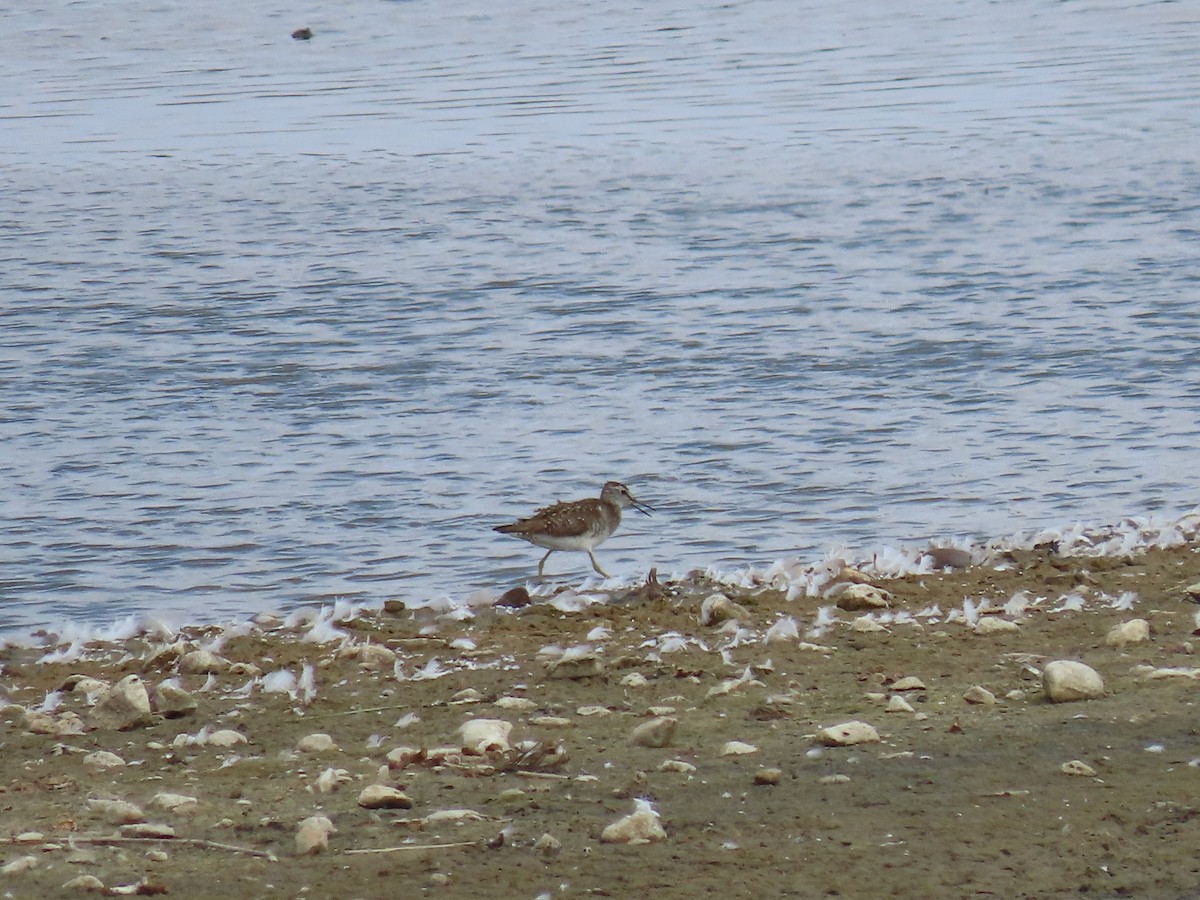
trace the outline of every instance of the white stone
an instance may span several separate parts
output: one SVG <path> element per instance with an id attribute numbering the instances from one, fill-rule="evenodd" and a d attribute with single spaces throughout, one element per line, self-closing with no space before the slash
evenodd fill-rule
<path id="1" fill-rule="evenodd" d="M 92 713 L 93 720 L 99 727 L 125 730 L 148 724 L 153 720 L 149 694 L 139 675 L 131 674 L 117 682 L 97 704 Z"/>
<path id="2" fill-rule="evenodd" d="M 740 741 L 731 741 L 724 743 L 719 755 L 726 756 L 747 755 L 759 752 L 759 748 L 755 745 Z"/>
<path id="3" fill-rule="evenodd" d="M 1103 697 L 1105 690 L 1103 680 L 1097 671 L 1084 663 L 1068 660 L 1056 660 L 1047 664 L 1043 671 L 1043 689 L 1048 699 L 1053 702 L 1068 702 Z"/>
<path id="4" fill-rule="evenodd" d="M 101 769 L 125 766 L 127 762 L 118 755 L 106 750 L 99 750 L 85 755 L 81 761 L 83 765 L 96 769 Z"/>
<path id="5" fill-rule="evenodd" d="M 198 804 L 197 797 L 167 792 L 159 792 L 151 799 L 150 804 L 156 807 L 170 812 L 185 813 L 194 811 Z"/>
<path id="6" fill-rule="evenodd" d="M 86 801 L 89 810 L 112 824 L 121 825 L 141 822 L 145 821 L 145 814 L 139 806 L 130 802 L 117 799 L 93 798 Z"/>
<path id="7" fill-rule="evenodd" d="M 1149 621 L 1139 618 L 1130 620 L 1115 626 L 1107 633 L 1105 641 L 1106 645 L 1112 647 L 1119 647 L 1132 643 L 1136 643 L 1148 640 L 1150 633 Z"/>
<path id="8" fill-rule="evenodd" d="M 1075 776 L 1094 777 L 1097 773 L 1092 767 L 1079 760 L 1072 760 L 1061 765 L 1060 770 L 1065 774 Z"/>
<path id="9" fill-rule="evenodd" d="M 328 848 L 329 834 L 338 833 L 330 819 L 324 816 L 314 816 L 305 819 L 300 823 L 295 840 L 297 853 L 301 855 L 310 855 L 317 854 Z"/>
<path id="10" fill-rule="evenodd" d="M 299 752 L 308 753 L 318 753 L 336 750 L 337 746 L 331 736 L 325 733 L 314 733 L 301 738 L 298 742 L 296 748 Z"/>
<path id="11" fill-rule="evenodd" d="M 601 842 L 612 843 L 641 844 L 666 840 L 667 836 L 661 824 L 659 815 L 647 800 L 638 799 L 634 801 L 635 809 L 633 813 L 610 824 L 601 833 Z"/>
<path id="12" fill-rule="evenodd" d="M 232 729 L 221 729 L 207 735 L 204 743 L 218 747 L 231 747 L 238 744 L 244 743 L 248 743 L 247 737 L 242 733 Z"/>
<path id="13" fill-rule="evenodd" d="M 890 690 L 897 692 L 916 690 L 926 690 L 926 686 L 920 678 L 915 676 L 906 676 L 897 680 L 890 686 Z"/>
<path id="14" fill-rule="evenodd" d="M 179 670 L 184 673 L 191 674 L 215 674 L 224 672 L 230 669 L 231 665 L 230 661 L 207 650 L 199 649 L 186 653 L 179 662 Z"/>
<path id="15" fill-rule="evenodd" d="M 891 695 L 885 708 L 885 712 L 892 712 L 911 713 L 915 710 L 908 701 L 903 697 L 899 695 Z"/>
<path id="16" fill-rule="evenodd" d="M 666 716 L 660 716 L 637 726 L 631 734 L 631 742 L 639 746 L 655 748 L 660 748 L 669 746 L 679 722 L 677 718 Z"/>
<path id="17" fill-rule="evenodd" d="M 890 595 L 887 591 L 869 584 L 847 584 L 830 591 L 826 596 L 831 599 L 836 597 L 836 604 L 838 608 L 847 611 L 854 611 L 884 609 L 889 606 Z"/>
<path id="18" fill-rule="evenodd" d="M 459 730 L 462 737 L 462 748 L 480 753 L 492 751 L 504 752 L 510 749 L 509 736 L 514 725 L 504 720 L 494 719 L 472 719 L 463 724 Z"/>
<path id="19" fill-rule="evenodd" d="M 1019 631 L 1019 627 L 1017 623 L 1009 620 L 998 618 L 993 616 L 989 616 L 981 619 L 976 625 L 973 632 L 978 635 L 996 635 L 1001 634 L 1014 633 Z"/>
<path id="20" fill-rule="evenodd" d="M 368 809 L 411 809 L 413 805 L 412 799 L 397 788 L 377 784 L 367 786 L 361 791 L 357 801 L 359 806 Z"/>
<path id="21" fill-rule="evenodd" d="M 829 746 L 847 746 L 871 742 L 878 742 L 882 739 L 876 729 L 871 725 L 861 721 L 854 720 L 825 728 L 817 733 L 816 739 L 819 743 Z"/>
<path id="22" fill-rule="evenodd" d="M 997 700 L 993 693 L 979 685 L 975 685 L 970 688 L 964 693 L 963 698 L 967 703 L 978 705 L 984 705 L 991 706 L 996 704 Z"/>

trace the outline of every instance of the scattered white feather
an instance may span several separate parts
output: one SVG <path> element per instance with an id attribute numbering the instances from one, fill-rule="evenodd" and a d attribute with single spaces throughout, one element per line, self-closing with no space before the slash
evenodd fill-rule
<path id="1" fill-rule="evenodd" d="M 394 724 L 393 727 L 399 729 L 407 728 L 414 724 L 419 723 L 421 720 L 418 714 L 410 711 L 401 716 Z"/>
<path id="2" fill-rule="evenodd" d="M 449 646 L 453 649 L 464 651 L 474 651 L 477 645 L 473 639 L 466 637 L 461 637 L 450 642 Z"/>
<path id="3" fill-rule="evenodd" d="M 313 665 L 309 663 L 305 663 L 302 668 L 302 671 L 297 685 L 300 696 L 301 703 L 306 706 L 312 703 L 317 695 L 317 688 L 315 680 L 315 670 Z"/>
<path id="4" fill-rule="evenodd" d="M 267 693 L 287 693 L 295 699 L 297 683 L 296 676 L 289 670 L 281 669 L 269 673 L 262 678 L 262 692 Z"/>
<path id="5" fill-rule="evenodd" d="M 606 640 L 611 637 L 611 630 L 605 626 L 600 625 L 593 628 L 586 636 L 586 640 L 596 642 Z"/>
<path id="6" fill-rule="evenodd" d="M 767 643 L 800 639 L 797 621 L 791 616 L 786 616 L 777 621 L 766 630 L 763 640 Z"/>
<path id="7" fill-rule="evenodd" d="M 1062 612 L 1075 612 L 1082 611 L 1086 606 L 1086 601 L 1084 597 L 1076 592 L 1072 592 L 1059 597 L 1059 605 L 1050 611 L 1055 613 Z"/>
<path id="8" fill-rule="evenodd" d="M 1115 610 L 1126 611 L 1131 611 L 1138 599 L 1137 593 L 1133 591 L 1124 591 L 1115 598 L 1110 598 L 1109 603 L 1110 607 Z"/>

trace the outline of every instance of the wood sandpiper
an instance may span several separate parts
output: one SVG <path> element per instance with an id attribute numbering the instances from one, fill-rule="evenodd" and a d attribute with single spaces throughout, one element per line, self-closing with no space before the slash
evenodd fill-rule
<path id="1" fill-rule="evenodd" d="M 557 502 L 513 523 L 494 527 L 495 531 L 516 536 L 548 551 L 538 564 L 538 577 L 542 576 L 546 560 L 556 550 L 583 550 L 587 552 L 595 571 L 606 578 L 610 577 L 598 564 L 592 550 L 608 538 L 620 525 L 622 509 L 632 507 L 647 515 L 652 508 L 636 500 L 624 484 L 610 480 L 603 486 L 599 498 L 588 498 L 570 502 Z"/>

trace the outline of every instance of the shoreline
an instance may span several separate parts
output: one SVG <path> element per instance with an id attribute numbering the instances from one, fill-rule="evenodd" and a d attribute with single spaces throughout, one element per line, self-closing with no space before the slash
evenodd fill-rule
<path id="1" fill-rule="evenodd" d="M 0 651 L 2 870 L 12 896 L 73 896 L 90 889 L 194 897 L 375 896 L 381 879 L 401 879 L 409 892 L 444 897 L 477 896 L 481 883 L 503 896 L 687 896 L 728 891 L 731 878 L 751 895 L 942 896 L 982 892 L 1008 896 L 1179 896 L 1200 887 L 1193 851 L 1200 842 L 1200 747 L 1194 735 L 1200 692 L 1200 547 L 1191 513 L 1175 531 L 1136 525 L 1000 549 L 993 565 L 915 572 L 884 580 L 866 565 L 742 576 L 738 585 L 700 575 L 619 588 L 603 599 L 569 589 L 514 609 L 390 605 L 378 611 L 328 606 L 305 617 L 145 632 L 45 661 L 44 648 L 7 646 Z M 1091 699 L 1051 703 L 1044 680 L 1054 661 L 1084 662 L 1104 683 Z M 1124 546 L 1133 531 L 1147 547 L 1120 555 L 1064 556 L 1063 546 Z M 802 579 L 820 596 L 789 596 Z"/>

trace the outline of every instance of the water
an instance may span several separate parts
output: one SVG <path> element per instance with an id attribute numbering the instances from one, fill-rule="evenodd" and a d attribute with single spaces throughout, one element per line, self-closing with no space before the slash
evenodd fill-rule
<path id="1" fill-rule="evenodd" d="M 1200 9 L 1189 3 L 1043 2 L 818 3 L 507 5 L 352 0 L 327 9 L 230 2 L 77 4 L 61 0 L 0 11 L 0 160 L 5 183 L 0 206 L 0 630 L 26 630 L 67 619 L 104 623 L 131 612 L 206 621 L 346 597 L 367 601 L 505 588 L 531 575 L 541 551 L 489 530 L 548 501 L 588 495 L 615 476 L 659 510 L 653 520 L 634 515 L 597 556 L 615 576 L 766 564 L 779 557 L 953 536 L 987 537 L 1044 524 L 1191 508 L 1198 500 L 1200 205 Z M 585 556 L 553 555 L 548 571 L 582 578 Z M 287 36 L 303 25 L 317 35 L 305 44 Z"/>

